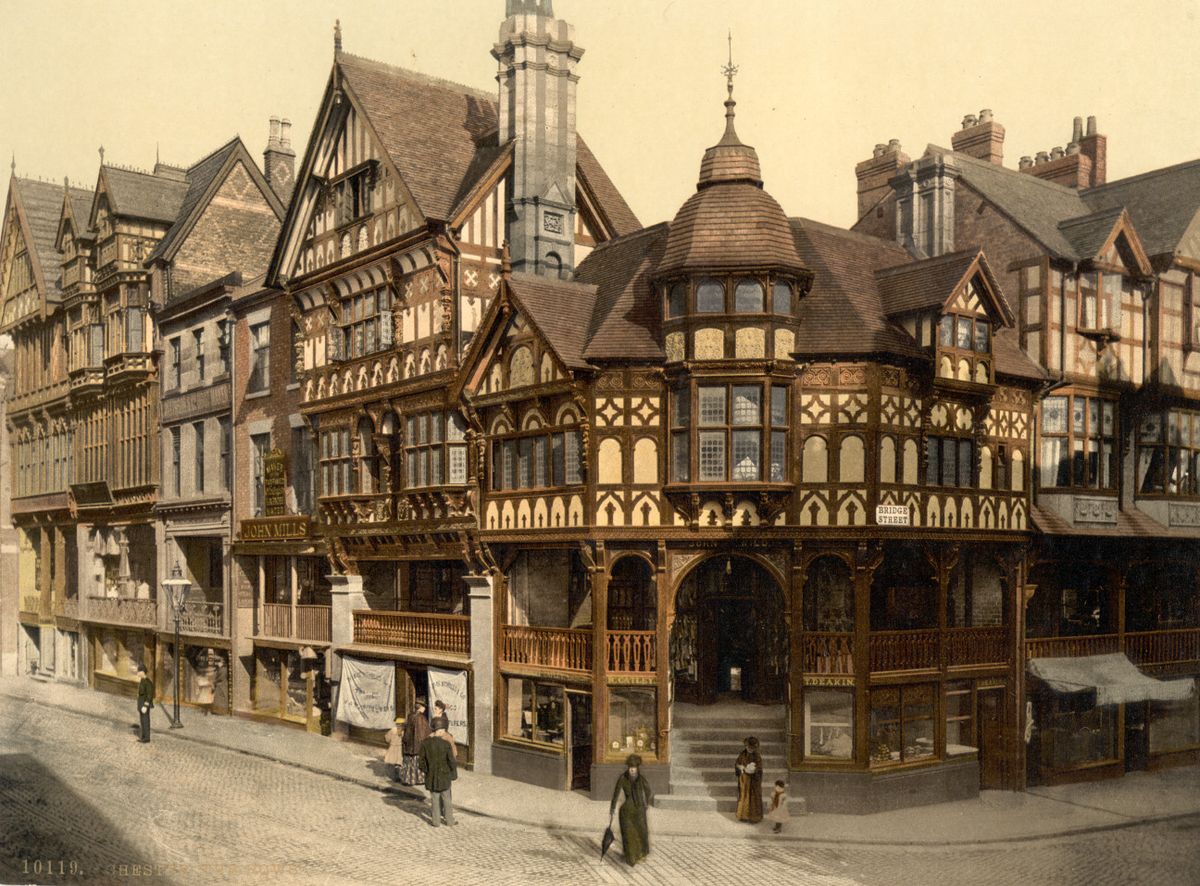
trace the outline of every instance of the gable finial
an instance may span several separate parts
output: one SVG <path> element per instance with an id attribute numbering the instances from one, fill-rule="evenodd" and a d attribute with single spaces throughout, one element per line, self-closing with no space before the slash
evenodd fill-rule
<path id="1" fill-rule="evenodd" d="M 342 52 L 342 33 L 340 23 L 340 19 L 335 19 L 334 36 L 334 46 L 335 54 Z"/>
<path id="2" fill-rule="evenodd" d="M 734 87 L 734 79 L 739 70 L 739 66 L 735 65 L 733 61 L 732 50 L 732 32 L 730 28 L 728 35 L 729 56 L 727 65 L 722 68 L 722 73 L 727 77 L 727 86 L 729 98 L 732 99 Z"/>
<path id="3" fill-rule="evenodd" d="M 98 150 L 101 165 L 104 165 L 105 159 L 105 150 L 102 144 Z"/>
<path id="4" fill-rule="evenodd" d="M 15 157 L 15 149 L 12 154 L 12 158 L 10 166 L 11 173 L 15 177 L 16 164 Z"/>

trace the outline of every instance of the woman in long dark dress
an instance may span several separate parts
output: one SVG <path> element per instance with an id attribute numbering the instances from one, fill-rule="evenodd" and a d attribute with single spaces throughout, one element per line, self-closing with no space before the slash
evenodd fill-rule
<path id="1" fill-rule="evenodd" d="M 416 785 L 424 783 L 424 777 L 420 769 L 419 754 L 421 745 L 431 734 L 430 724 L 426 717 L 425 703 L 418 701 L 413 712 L 405 721 L 402 735 L 401 746 L 403 757 L 403 762 L 400 768 L 399 779 L 404 785 Z"/>
<path id="2" fill-rule="evenodd" d="M 620 797 L 624 794 L 624 801 L 620 804 L 619 820 L 623 852 L 626 862 L 633 866 L 649 854 L 649 841 L 646 809 L 653 804 L 653 792 L 647 779 L 640 774 L 641 758 L 635 754 L 626 759 L 626 772 L 619 777 L 616 783 L 610 808 L 610 825 Z"/>
<path id="3" fill-rule="evenodd" d="M 759 822 L 763 819 L 762 760 L 758 751 L 759 743 L 756 737 L 751 736 L 746 739 L 744 748 L 736 760 L 735 769 L 738 779 L 739 794 L 737 808 L 737 820 L 753 823 Z"/>

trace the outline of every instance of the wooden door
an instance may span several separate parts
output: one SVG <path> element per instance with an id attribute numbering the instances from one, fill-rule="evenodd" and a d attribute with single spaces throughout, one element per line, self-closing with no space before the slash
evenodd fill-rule
<path id="1" fill-rule="evenodd" d="M 590 771 L 593 754 L 592 696 L 586 693 L 567 691 L 569 758 L 569 786 L 571 790 L 579 789 L 590 790 Z"/>
<path id="2" fill-rule="evenodd" d="M 978 711 L 980 785 L 981 789 L 1004 789 L 1005 763 L 1005 749 L 1003 723 L 1005 690 L 1001 689 L 980 690 L 977 697 Z"/>

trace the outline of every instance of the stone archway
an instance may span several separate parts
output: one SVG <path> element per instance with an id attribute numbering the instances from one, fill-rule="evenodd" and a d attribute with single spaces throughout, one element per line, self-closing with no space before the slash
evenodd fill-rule
<path id="1" fill-rule="evenodd" d="M 788 636 L 783 589 L 767 568 L 747 556 L 719 555 L 706 559 L 689 572 L 680 585 L 675 604 L 675 617 L 671 632 L 671 667 L 676 701 L 706 705 L 722 698 L 739 698 L 761 704 L 779 704 L 785 702 L 788 672 Z"/>

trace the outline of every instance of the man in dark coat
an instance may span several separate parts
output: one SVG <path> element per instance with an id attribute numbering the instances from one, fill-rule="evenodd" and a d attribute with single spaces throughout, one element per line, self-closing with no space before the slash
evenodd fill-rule
<path id="1" fill-rule="evenodd" d="M 419 753 L 421 768 L 425 774 L 425 788 L 430 791 L 431 805 L 431 822 L 434 827 L 440 826 L 443 816 L 446 824 L 455 825 L 451 793 L 452 781 L 457 778 L 457 767 L 448 736 L 443 729 L 438 729 L 422 742 Z"/>
<path id="2" fill-rule="evenodd" d="M 137 703 L 140 718 L 139 733 L 139 741 L 143 743 L 150 743 L 150 712 L 153 706 L 155 691 L 153 682 L 148 678 L 144 666 L 139 666 L 138 670 L 139 682 L 138 686 Z"/>

